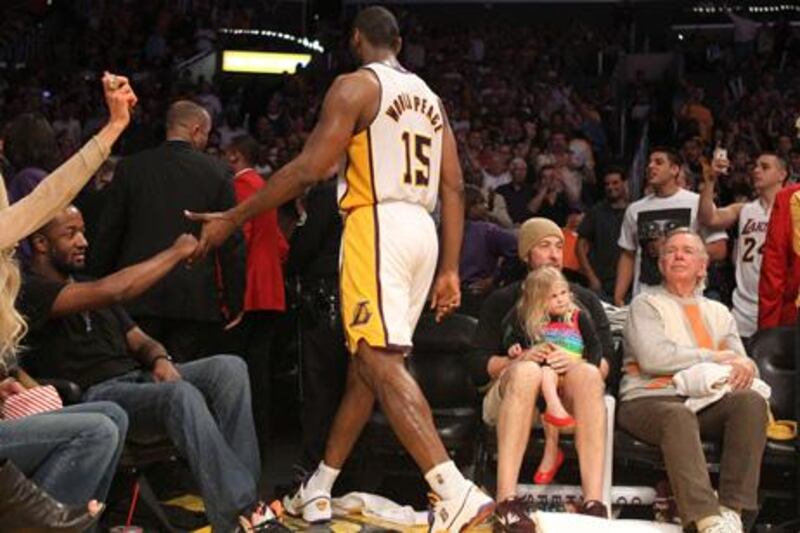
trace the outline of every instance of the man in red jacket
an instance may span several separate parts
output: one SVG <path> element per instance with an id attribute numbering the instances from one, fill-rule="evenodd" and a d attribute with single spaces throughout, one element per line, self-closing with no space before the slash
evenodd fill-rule
<path id="1" fill-rule="evenodd" d="M 764 249 L 759 286 L 759 313 L 758 320 L 759 330 L 783 325 L 794 325 L 797 319 L 798 288 L 800 288 L 800 184 L 795 184 L 784 188 L 777 194 L 770 218 Z"/>
<path id="2" fill-rule="evenodd" d="M 244 316 L 234 336 L 248 365 L 251 381 L 254 417 L 262 451 L 266 445 L 269 422 L 270 349 L 279 319 L 277 315 L 285 310 L 284 280 L 282 266 L 289 249 L 287 242 L 279 228 L 277 210 L 271 210 L 263 213 L 244 224 L 243 229 L 246 245 L 246 286 L 243 309 Z M 233 181 L 237 203 L 243 202 L 264 185 L 265 181 L 253 168 L 259 149 L 257 141 L 248 135 L 236 136 L 225 150 L 226 159 L 235 173 Z"/>

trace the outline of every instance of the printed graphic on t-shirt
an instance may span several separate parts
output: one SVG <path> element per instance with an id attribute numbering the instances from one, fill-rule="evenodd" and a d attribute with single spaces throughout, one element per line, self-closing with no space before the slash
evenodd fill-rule
<path id="1" fill-rule="evenodd" d="M 639 213 L 637 219 L 637 236 L 641 252 L 640 275 L 640 282 L 649 285 L 658 285 L 661 281 L 661 275 L 658 268 L 658 257 L 659 249 L 666 236 L 671 230 L 681 227 L 690 227 L 691 221 L 691 208 L 674 208 L 660 210 L 644 211 Z"/>

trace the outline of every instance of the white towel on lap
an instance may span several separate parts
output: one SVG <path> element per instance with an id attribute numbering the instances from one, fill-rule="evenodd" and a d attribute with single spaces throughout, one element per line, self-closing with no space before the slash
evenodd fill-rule
<path id="1" fill-rule="evenodd" d="M 677 373 L 673 377 L 673 381 L 676 387 L 678 395 L 687 397 L 686 404 L 693 412 L 697 412 L 721 399 L 724 395 L 732 390 L 727 381 L 733 367 L 715 363 L 699 363 Z M 760 394 L 765 400 L 769 400 L 771 393 L 771 387 L 761 380 L 756 378 L 750 388 Z"/>

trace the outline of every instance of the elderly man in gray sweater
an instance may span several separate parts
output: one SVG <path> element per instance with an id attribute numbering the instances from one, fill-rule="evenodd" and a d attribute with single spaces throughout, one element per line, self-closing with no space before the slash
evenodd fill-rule
<path id="1" fill-rule="evenodd" d="M 661 247 L 659 266 L 663 279 L 662 286 L 656 291 L 640 295 L 632 302 L 624 332 L 625 350 L 618 416 L 618 424 L 637 438 L 661 448 L 683 525 L 695 523 L 700 533 L 742 533 L 741 511 L 756 509 L 760 466 L 766 440 L 767 406 L 763 397 L 750 388 L 757 371 L 755 364 L 747 357 L 731 313 L 724 305 L 702 297 L 700 290 L 705 276 L 708 260 L 702 240 L 686 227 L 671 232 Z M 714 403 L 695 413 L 678 393 L 672 376 L 701 363 L 715 363 L 725 366 L 729 391 Z M 719 496 L 713 490 L 701 444 L 701 438 L 723 439 Z"/>

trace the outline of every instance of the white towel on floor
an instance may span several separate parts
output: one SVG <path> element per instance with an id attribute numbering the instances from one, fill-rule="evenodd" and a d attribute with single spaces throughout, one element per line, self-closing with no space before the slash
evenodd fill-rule
<path id="1" fill-rule="evenodd" d="M 332 500 L 333 511 L 335 515 L 340 516 L 359 513 L 368 518 L 374 518 L 406 526 L 412 526 L 427 525 L 427 511 L 416 511 L 410 506 L 402 506 L 387 498 L 373 494 L 361 492 L 353 492 Z"/>

